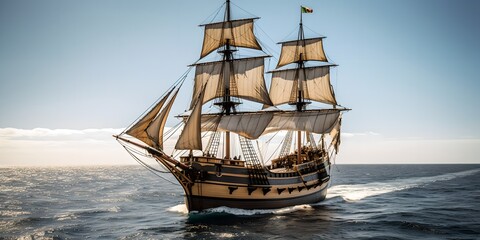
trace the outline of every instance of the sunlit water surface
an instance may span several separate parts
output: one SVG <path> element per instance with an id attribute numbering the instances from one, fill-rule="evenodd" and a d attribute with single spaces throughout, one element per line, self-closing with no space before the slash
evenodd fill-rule
<path id="1" fill-rule="evenodd" d="M 311 239 L 480 239 L 480 165 L 338 165 L 332 169 L 332 183 L 326 200 L 321 203 L 269 210 L 246 210 L 221 207 L 201 212 L 187 213 L 181 187 L 165 181 L 138 166 L 113 167 L 47 168 L 0 168 L 0 239 L 135 239 L 139 238 L 160 239 L 282 239 L 290 238 Z M 173 180 L 168 175 L 161 175 Z"/>

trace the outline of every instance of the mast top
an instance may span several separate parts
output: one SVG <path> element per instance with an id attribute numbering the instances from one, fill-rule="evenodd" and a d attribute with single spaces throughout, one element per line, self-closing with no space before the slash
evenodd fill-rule
<path id="1" fill-rule="evenodd" d="M 226 14 L 225 12 L 226 16 L 226 20 L 225 18 L 226 21 L 230 21 L 231 18 L 230 13 L 231 15 L 230 10 L 230 0 L 226 0 Z"/>

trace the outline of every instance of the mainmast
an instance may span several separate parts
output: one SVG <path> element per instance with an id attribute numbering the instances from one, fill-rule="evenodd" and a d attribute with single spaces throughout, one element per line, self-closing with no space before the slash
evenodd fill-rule
<path id="1" fill-rule="evenodd" d="M 194 90 L 190 107 L 192 113 L 186 123 L 187 126 L 190 119 L 197 121 L 194 126 L 200 126 L 201 117 L 201 111 L 195 111 L 195 108 L 201 108 L 202 105 L 214 99 L 214 105 L 219 106 L 220 112 L 214 115 L 220 119 L 224 117 L 234 116 L 237 114 L 236 106 L 241 104 L 241 99 L 257 102 L 269 106 L 273 105 L 269 97 L 264 78 L 264 58 L 269 56 L 258 56 L 246 58 L 235 58 L 234 54 L 238 49 L 238 47 L 262 50 L 253 31 L 253 25 L 256 18 L 236 19 L 232 19 L 231 11 L 230 0 L 226 0 L 225 5 L 225 12 L 223 21 L 201 25 L 205 30 L 202 50 L 200 56 L 200 60 L 215 51 L 221 56 L 221 61 L 216 61 L 204 62 L 193 64 L 196 68 Z M 225 132 L 224 151 L 226 159 L 230 157 L 230 131 L 219 130 Z M 201 134 L 201 130 L 194 132 L 188 132 L 182 133 L 188 139 L 198 138 Z M 190 149 L 190 145 L 179 144 L 175 149 Z M 195 143 L 195 149 L 200 150 L 201 143 Z M 200 115 L 192 117 L 194 112 Z M 217 131 L 217 129 L 213 129 L 208 131 Z"/>
<path id="2" fill-rule="evenodd" d="M 299 53 L 299 58 L 297 62 L 297 70 L 296 74 L 295 79 L 297 83 L 297 95 L 296 102 L 290 104 L 296 105 L 296 112 L 300 112 L 304 110 L 306 105 L 310 103 L 305 101 L 303 97 L 303 81 L 300 77 L 300 72 L 302 72 L 303 76 L 306 76 L 305 72 L 304 63 L 304 58 L 303 53 Z M 301 158 L 302 150 L 302 132 L 297 130 L 297 164 L 302 163 L 302 156 Z M 303 27 L 303 17 L 302 19 L 303 13 L 301 9 L 300 13 L 300 17 L 299 30 L 297 39 L 301 43 L 302 47 L 305 47 L 305 41 Z"/>
<path id="3" fill-rule="evenodd" d="M 231 47 L 231 43 L 232 39 L 228 38 L 225 38 L 225 43 L 224 50 L 219 51 L 223 56 L 223 64 L 222 68 L 224 88 L 223 100 L 214 104 L 220 106 L 223 114 L 228 115 L 235 111 L 235 105 L 240 103 L 232 101 L 231 94 L 230 78 L 232 77 L 231 73 L 233 68 L 233 52 L 237 50 Z M 230 0 L 226 0 L 226 7 L 225 11 L 224 24 L 231 25 L 231 21 Z M 226 130 L 225 135 L 225 158 L 230 158 L 230 132 Z"/>
<path id="4" fill-rule="evenodd" d="M 289 104 L 294 105 L 296 105 L 296 110 L 299 111 L 303 111 L 306 105 L 310 103 L 311 102 L 308 102 L 304 101 L 303 94 L 303 90 L 302 81 L 300 78 L 300 70 L 303 74 L 304 77 L 305 75 L 304 62 L 304 53 L 297 53 L 299 54 L 299 58 L 297 62 L 297 72 L 295 78 L 295 79 L 297 83 L 297 95 L 296 102 L 292 103 Z M 299 30 L 297 40 L 301 43 L 302 47 L 305 47 L 305 42 L 302 19 L 302 10 L 300 16 Z"/>

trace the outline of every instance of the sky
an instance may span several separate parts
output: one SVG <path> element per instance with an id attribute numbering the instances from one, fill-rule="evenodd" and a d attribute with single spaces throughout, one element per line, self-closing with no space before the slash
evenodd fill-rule
<path id="1" fill-rule="evenodd" d="M 2 0 L 0 4 L 0 166 L 25 165 L 45 166 L 57 165 L 136 164 L 110 135 L 120 132 L 145 110 L 199 58 L 203 34 L 199 24 L 211 22 L 223 0 L 194 1 L 114 0 L 93 1 L 25 0 Z M 258 16 L 255 31 L 262 45 L 274 57 L 268 62 L 270 71 L 278 59 L 279 47 L 276 43 L 294 37 L 298 24 L 299 6 L 304 5 L 314 9 L 314 13 L 304 15 L 307 36 L 317 33 L 327 37 L 323 42 L 329 60 L 339 65 L 332 73 L 332 83 L 339 103 L 353 110 L 344 114 L 342 123 L 343 139 L 337 163 L 480 163 L 480 81 L 478 72 L 480 49 L 480 2 L 464 0 L 394 0 L 390 1 L 376 0 L 355 1 L 351 0 L 287 0 L 233 1 L 233 16 L 238 18 Z M 188 105 L 192 82 L 189 78 L 177 106 L 173 108 L 172 113 L 182 113 Z M 173 126 L 173 120 L 169 120 L 168 125 Z"/>

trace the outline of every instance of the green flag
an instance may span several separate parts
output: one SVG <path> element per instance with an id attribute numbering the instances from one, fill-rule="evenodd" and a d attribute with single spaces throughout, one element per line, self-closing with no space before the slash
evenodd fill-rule
<path id="1" fill-rule="evenodd" d="M 301 6 L 301 12 L 304 13 L 313 13 L 313 9 L 309 8 L 310 7 Z"/>

